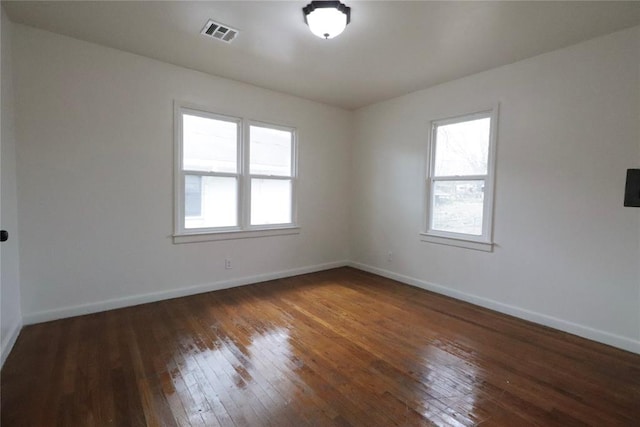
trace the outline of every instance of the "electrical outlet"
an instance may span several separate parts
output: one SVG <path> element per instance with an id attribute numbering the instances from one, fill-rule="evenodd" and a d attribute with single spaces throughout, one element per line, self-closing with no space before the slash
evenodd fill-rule
<path id="1" fill-rule="evenodd" d="M 391 251 L 389 251 L 387 255 L 387 260 L 388 262 L 392 262 L 393 260 L 393 252 Z"/>
<path id="2" fill-rule="evenodd" d="M 227 258 L 226 260 L 225 258 L 225 269 L 232 269 L 232 263 L 231 259 Z"/>

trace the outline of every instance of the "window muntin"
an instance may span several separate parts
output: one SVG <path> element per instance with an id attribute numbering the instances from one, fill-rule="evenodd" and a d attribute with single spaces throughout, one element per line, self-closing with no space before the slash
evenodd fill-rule
<path id="1" fill-rule="evenodd" d="M 238 232 L 295 227 L 295 214 L 296 142 L 294 129 L 276 125 L 248 121 L 244 119 L 224 116 L 197 109 L 176 106 L 176 154 L 179 159 L 180 170 L 177 176 L 176 235 Z"/>
<path id="2" fill-rule="evenodd" d="M 426 235 L 490 243 L 492 230 L 493 185 L 495 146 L 495 128 L 497 109 L 445 120 L 432 121 L 427 180 L 427 197 Z"/>

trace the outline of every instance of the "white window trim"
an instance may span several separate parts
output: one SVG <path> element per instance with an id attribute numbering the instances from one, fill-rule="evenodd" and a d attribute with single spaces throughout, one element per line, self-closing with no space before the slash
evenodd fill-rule
<path id="1" fill-rule="evenodd" d="M 193 243 L 211 241 L 232 240 L 239 239 L 265 237 L 300 234 L 300 227 L 294 226 L 287 226 L 285 227 L 275 227 L 267 229 L 237 230 L 232 230 L 213 232 L 200 232 L 177 235 L 172 236 L 174 244 Z"/>
<path id="2" fill-rule="evenodd" d="M 274 124 L 256 120 L 213 112 L 208 108 L 188 103 L 174 101 L 174 227 L 173 240 L 174 244 L 197 242 L 226 240 L 299 234 L 300 230 L 297 221 L 297 188 L 298 166 L 297 131 L 294 127 Z M 183 145 L 182 116 L 183 112 L 202 117 L 238 123 L 238 148 L 237 159 L 238 169 L 236 173 L 186 171 L 182 169 Z M 185 206 L 184 177 L 187 174 L 202 176 L 221 176 L 236 177 L 238 181 L 238 226 L 185 229 L 184 224 Z M 249 162 L 249 127 L 252 125 L 288 131 L 292 133 L 292 176 L 250 175 Z M 250 225 L 251 177 L 274 179 L 284 179 L 292 181 L 291 223 L 260 225 Z"/>
<path id="3" fill-rule="evenodd" d="M 496 151 L 499 104 L 493 107 L 467 114 L 430 121 L 425 180 L 425 195 L 423 221 L 423 230 L 419 235 L 421 241 L 491 252 L 494 246 L 493 237 L 493 214 L 496 164 Z M 486 117 L 491 118 L 487 170 L 487 175 L 468 175 L 434 178 L 433 173 L 435 166 L 435 133 L 437 126 L 458 123 Z M 482 235 L 478 236 L 468 234 L 442 231 L 431 229 L 431 220 L 433 199 L 431 195 L 435 181 L 458 180 L 481 180 L 485 180 Z"/>
<path id="4" fill-rule="evenodd" d="M 262 225 L 251 225 L 249 217 L 247 217 L 243 227 L 248 231 L 254 230 L 277 229 L 283 229 L 296 227 L 297 221 L 297 186 L 298 166 L 297 133 L 296 128 L 248 119 L 244 121 L 244 130 L 246 149 L 247 154 L 244 158 L 245 181 L 244 202 L 247 207 L 246 214 L 249 216 L 251 211 L 251 179 L 265 179 L 284 180 L 291 181 L 292 200 L 291 213 L 291 222 L 289 223 Z M 290 132 L 292 136 L 291 147 L 291 175 L 277 175 L 251 174 L 249 150 L 250 142 L 250 125 Z"/>

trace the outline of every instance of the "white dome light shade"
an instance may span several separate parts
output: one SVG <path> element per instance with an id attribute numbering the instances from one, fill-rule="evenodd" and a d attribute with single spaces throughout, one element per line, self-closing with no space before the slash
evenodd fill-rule
<path id="1" fill-rule="evenodd" d="M 333 38 L 343 32 L 346 26 L 346 15 L 334 8 L 323 8 L 319 9 L 316 9 L 307 16 L 307 23 L 312 33 L 319 37 L 329 39 Z"/>
<path id="2" fill-rule="evenodd" d="M 313 1 L 303 9 L 305 19 L 312 33 L 321 38 L 328 39 L 334 38 L 343 32 L 346 26 L 350 21 L 350 8 L 346 6 L 338 1 Z"/>

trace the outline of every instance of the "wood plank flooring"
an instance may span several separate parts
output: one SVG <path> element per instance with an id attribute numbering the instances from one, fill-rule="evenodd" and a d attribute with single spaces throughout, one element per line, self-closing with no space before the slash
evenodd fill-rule
<path id="1" fill-rule="evenodd" d="M 640 426 L 640 355 L 625 352 L 353 269 L 345 268 L 25 327 L 1 372 L 1 426 L 410 426 L 433 425 L 458 426 L 492 425 L 597 426 Z"/>

